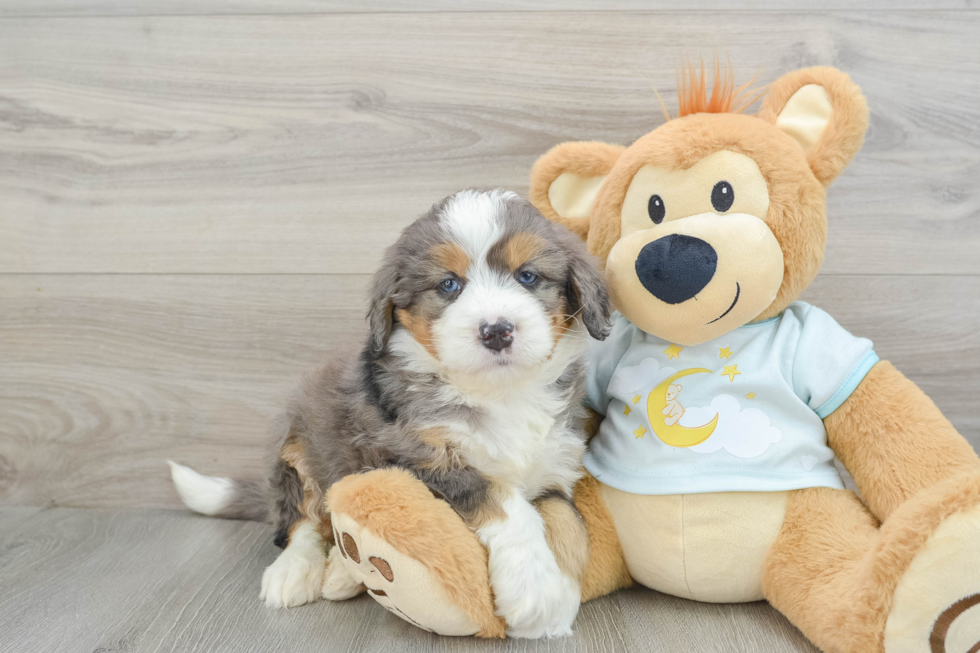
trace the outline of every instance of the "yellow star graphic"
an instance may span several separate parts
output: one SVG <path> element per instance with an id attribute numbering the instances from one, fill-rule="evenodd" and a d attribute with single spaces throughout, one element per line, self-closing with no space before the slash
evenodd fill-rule
<path id="1" fill-rule="evenodd" d="M 637 429 L 633 431 L 634 436 L 635 434 L 635 439 L 642 439 L 644 435 L 647 431 L 641 424 Z"/>
<path id="2" fill-rule="evenodd" d="M 642 395 L 638 394 L 634 396 L 631 401 L 634 405 L 638 403 L 640 400 Z"/>
<path id="3" fill-rule="evenodd" d="M 678 359 L 679 355 L 683 348 L 674 344 L 672 344 L 662 353 L 666 354 L 668 359 Z"/>
<path id="4" fill-rule="evenodd" d="M 732 350 L 728 347 L 720 348 L 719 358 L 728 359 L 732 354 Z"/>
<path id="5" fill-rule="evenodd" d="M 629 406 L 627 405 L 625 406 L 624 407 L 624 412 L 623 414 L 627 416 L 630 414 L 631 410 Z"/>
<path id="6" fill-rule="evenodd" d="M 724 366 L 724 371 L 720 374 L 724 376 L 729 376 L 730 382 L 734 382 L 734 376 L 742 374 L 737 369 L 737 364 L 728 366 Z"/>
<path id="7" fill-rule="evenodd" d="M 756 394 L 754 392 L 750 392 L 746 394 L 745 397 L 750 400 L 755 398 Z"/>

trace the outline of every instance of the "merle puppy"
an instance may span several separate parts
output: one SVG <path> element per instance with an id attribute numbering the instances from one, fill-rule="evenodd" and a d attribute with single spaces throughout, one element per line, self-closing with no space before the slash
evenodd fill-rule
<path id="1" fill-rule="evenodd" d="M 340 563 L 323 497 L 332 484 L 346 475 L 393 466 L 409 470 L 457 511 L 489 550 L 491 582 L 498 611 L 506 619 L 510 636 L 541 637 L 568 633 L 580 603 L 580 587 L 588 546 L 587 534 L 570 497 L 580 473 L 586 438 L 583 425 L 583 358 L 588 334 L 602 340 L 609 329 L 609 306 L 603 282 L 579 238 L 544 219 L 529 202 L 502 190 L 465 190 L 446 198 L 409 226 L 390 249 L 374 279 L 369 312 L 370 335 L 360 349 L 341 354 L 309 377 L 288 409 L 276 453 L 271 486 L 204 476 L 171 462 L 174 483 L 186 504 L 197 512 L 224 517 L 271 518 L 277 526 L 276 543 L 285 549 L 263 575 L 261 597 L 272 607 L 294 606 L 320 598 L 345 599 L 364 591 Z"/>

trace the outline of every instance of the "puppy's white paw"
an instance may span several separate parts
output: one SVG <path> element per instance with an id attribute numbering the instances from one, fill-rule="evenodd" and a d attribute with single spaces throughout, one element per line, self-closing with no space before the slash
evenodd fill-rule
<path id="1" fill-rule="evenodd" d="M 321 595 L 326 558 L 322 554 L 318 557 L 313 555 L 293 554 L 287 549 L 263 573 L 260 597 L 271 608 L 295 607 L 316 600 Z"/>
<path id="2" fill-rule="evenodd" d="M 274 608 L 294 607 L 314 601 L 321 596 L 327 559 L 323 551 L 322 540 L 312 527 L 304 524 L 295 530 L 291 536 L 289 545 L 263 573 L 260 596 L 267 606 Z"/>
<path id="3" fill-rule="evenodd" d="M 538 512 L 525 499 L 515 496 L 503 503 L 507 518 L 480 529 L 477 534 L 488 548 L 490 579 L 494 593 L 497 614 L 506 620 L 507 634 L 512 637 L 537 638 L 569 635 L 581 602 L 580 584 L 561 572 L 545 538 L 543 522 Z"/>
<path id="4" fill-rule="evenodd" d="M 541 571 L 529 573 L 514 589 L 497 596 L 497 613 L 504 618 L 507 624 L 507 633 L 509 637 L 530 638 L 553 637 L 570 635 L 572 626 L 580 606 L 581 597 L 579 584 L 556 569 L 554 573 Z"/>

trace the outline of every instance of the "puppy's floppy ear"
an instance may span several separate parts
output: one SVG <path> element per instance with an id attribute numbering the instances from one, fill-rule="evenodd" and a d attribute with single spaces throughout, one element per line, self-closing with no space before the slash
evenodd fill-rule
<path id="1" fill-rule="evenodd" d="M 598 340 L 604 340 L 608 335 L 611 327 L 609 298 L 604 281 L 598 271 L 594 259 L 579 248 L 579 251 L 569 252 L 569 270 L 568 287 L 566 291 L 569 314 L 574 315 L 581 310 L 581 318 L 591 336 Z"/>
<path id="2" fill-rule="evenodd" d="M 394 245 L 386 250 L 383 266 L 375 273 L 372 282 L 371 298 L 367 318 L 369 323 L 372 351 L 376 356 L 382 354 L 387 347 L 393 326 L 394 296 L 397 292 L 400 275 L 396 264 L 397 256 Z"/>
<path id="3" fill-rule="evenodd" d="M 600 142 L 571 142 L 558 145 L 538 159 L 531 171 L 530 198 L 533 205 L 549 220 L 565 227 L 584 240 L 589 232 L 589 219 L 598 193 L 606 177 L 625 148 Z"/>
<path id="4" fill-rule="evenodd" d="M 773 83 L 757 115 L 792 137 L 800 146 L 815 177 L 825 186 L 829 185 L 850 162 L 861 147 L 868 125 L 869 113 L 866 101 L 858 86 L 843 72 L 829 67 L 813 67 L 788 73 Z"/>

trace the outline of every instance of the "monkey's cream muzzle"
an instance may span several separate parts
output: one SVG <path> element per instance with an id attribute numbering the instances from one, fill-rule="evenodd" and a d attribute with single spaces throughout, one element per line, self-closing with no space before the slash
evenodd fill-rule
<path id="1" fill-rule="evenodd" d="M 716 338 L 756 318 L 774 301 L 783 280 L 783 254 L 776 237 L 763 219 L 744 213 L 725 214 L 704 213 L 665 222 L 652 228 L 636 231 L 621 238 L 610 252 L 604 267 L 613 304 L 637 327 L 662 339 L 682 345 L 691 346 Z"/>

